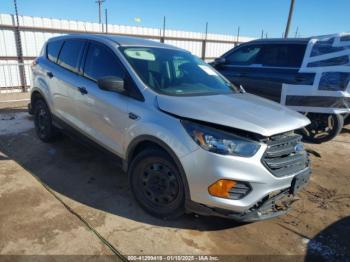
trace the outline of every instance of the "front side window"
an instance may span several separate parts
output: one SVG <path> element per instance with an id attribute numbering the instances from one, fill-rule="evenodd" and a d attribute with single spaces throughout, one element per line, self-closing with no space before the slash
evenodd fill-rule
<path id="1" fill-rule="evenodd" d="M 255 60 L 261 50 L 261 46 L 244 46 L 233 52 L 226 57 L 225 56 L 226 62 L 227 64 L 234 65 L 250 65 L 255 63 Z"/>
<path id="2" fill-rule="evenodd" d="M 117 59 L 114 53 L 108 48 L 100 44 L 91 43 L 88 50 L 84 68 L 84 76 L 85 76 L 95 81 L 103 77 L 109 76 L 113 76 L 117 77 L 124 78 L 124 71 L 121 64 Z"/>
<path id="3" fill-rule="evenodd" d="M 85 42 L 81 40 L 66 40 L 64 43 L 58 59 L 58 64 L 67 69 L 74 72 L 78 72 L 78 69 L 79 59 L 81 56 Z"/>
<path id="4" fill-rule="evenodd" d="M 199 95 L 220 94 L 237 92 L 237 89 L 228 81 L 216 72 L 212 67 L 196 57 L 185 51 L 162 48 L 148 47 L 125 47 L 120 49 L 125 57 L 144 83 L 155 91 L 159 93 L 170 95 Z"/>

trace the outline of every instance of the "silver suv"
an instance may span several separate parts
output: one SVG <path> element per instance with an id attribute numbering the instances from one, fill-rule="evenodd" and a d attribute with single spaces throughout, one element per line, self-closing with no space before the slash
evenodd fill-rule
<path id="1" fill-rule="evenodd" d="M 50 39 L 45 45 L 39 57 L 34 61 L 32 69 L 33 75 L 29 112 L 34 114 L 36 131 L 40 139 L 45 142 L 53 141 L 60 131 L 75 133 L 100 146 L 117 156 L 129 178 L 131 190 L 139 204 L 148 212 L 161 218 L 174 218 L 186 212 L 193 212 L 205 215 L 216 215 L 243 221 L 251 221 L 269 218 L 282 214 L 288 210 L 294 195 L 309 181 L 310 171 L 308 156 L 298 135 L 292 132 L 309 124 L 309 119 L 276 103 L 246 93 L 233 85 L 209 65 L 186 51 L 164 44 L 136 38 L 106 35 L 67 35 Z"/>

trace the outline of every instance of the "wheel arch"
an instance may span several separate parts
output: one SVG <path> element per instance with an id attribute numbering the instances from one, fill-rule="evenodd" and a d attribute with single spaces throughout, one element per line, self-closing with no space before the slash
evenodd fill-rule
<path id="1" fill-rule="evenodd" d="M 43 94 L 40 90 L 41 89 L 34 89 L 36 90 L 32 91 L 30 101 L 31 101 L 31 105 L 34 106 L 34 105 L 36 101 L 36 100 L 41 99 L 43 99 L 47 105 L 47 102 Z"/>
<path id="2" fill-rule="evenodd" d="M 190 200 L 190 192 L 187 179 L 186 174 L 182 166 L 181 162 L 173 150 L 163 141 L 156 137 L 148 135 L 143 135 L 136 138 L 130 143 L 126 152 L 126 157 L 123 166 L 124 171 L 128 170 L 133 159 L 138 153 L 142 151 L 143 148 L 148 148 L 153 147 L 158 148 L 166 152 L 172 159 L 175 163 L 180 173 L 185 189 L 185 200 Z"/>

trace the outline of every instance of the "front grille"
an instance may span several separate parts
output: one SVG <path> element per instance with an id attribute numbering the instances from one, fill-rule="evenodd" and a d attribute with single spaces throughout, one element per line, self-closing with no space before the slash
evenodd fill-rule
<path id="1" fill-rule="evenodd" d="M 268 147 L 262 159 L 263 163 L 266 167 L 274 176 L 278 177 L 282 177 L 291 175 L 296 174 L 305 169 L 309 167 L 309 161 L 307 153 L 304 148 L 301 142 L 301 136 L 293 133 L 287 133 L 285 134 L 277 135 L 272 137 L 266 142 Z"/>

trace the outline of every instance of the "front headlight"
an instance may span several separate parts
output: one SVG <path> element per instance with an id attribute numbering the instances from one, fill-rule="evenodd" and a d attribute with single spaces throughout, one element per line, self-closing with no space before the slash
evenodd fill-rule
<path id="1" fill-rule="evenodd" d="M 244 157 L 250 157 L 256 154 L 260 147 L 259 143 L 232 134 L 227 132 L 188 121 L 184 120 L 183 119 L 182 124 L 187 132 L 193 139 L 196 143 L 206 150 L 212 152 L 225 155 L 232 155 Z"/>

